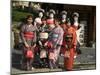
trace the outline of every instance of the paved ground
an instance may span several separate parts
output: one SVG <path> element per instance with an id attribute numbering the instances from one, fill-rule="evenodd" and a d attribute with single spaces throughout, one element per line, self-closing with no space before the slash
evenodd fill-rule
<path id="1" fill-rule="evenodd" d="M 96 64 L 95 66 L 96 62 L 96 50 L 93 48 L 87 48 L 83 47 L 85 48 L 79 48 L 82 50 L 82 54 L 81 55 L 77 55 L 79 56 L 75 59 L 74 67 L 73 70 L 76 71 L 83 70 L 87 70 L 91 69 L 92 70 L 96 68 Z M 14 74 L 25 73 L 35 73 L 50 72 L 56 72 L 61 71 L 59 72 L 64 71 L 63 68 L 62 64 L 63 66 L 63 57 L 60 56 L 59 60 L 61 67 L 62 68 L 56 69 L 51 69 L 53 70 L 46 68 L 35 68 L 34 70 L 30 71 L 24 71 L 20 69 L 20 64 L 21 54 L 21 50 L 18 50 L 12 49 L 12 70 L 11 68 L 12 72 L 10 73 Z"/>

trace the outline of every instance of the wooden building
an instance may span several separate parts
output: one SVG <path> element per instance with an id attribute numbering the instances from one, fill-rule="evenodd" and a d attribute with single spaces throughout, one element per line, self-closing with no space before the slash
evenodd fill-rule
<path id="1" fill-rule="evenodd" d="M 35 3 L 40 3 L 38 4 L 42 7 L 41 8 L 45 9 L 46 13 L 47 11 L 48 13 L 49 9 L 53 9 L 56 10 L 57 14 L 59 14 L 62 10 L 66 10 L 68 13 L 68 17 L 72 17 L 71 16 L 73 12 L 78 12 L 79 14 L 79 16 L 80 24 L 84 26 L 83 33 L 81 33 L 80 37 L 82 38 L 80 40 L 83 44 L 83 46 L 89 46 L 94 43 L 96 43 L 96 6 L 92 6 L 88 5 L 90 6 L 84 5 L 76 5 L 66 4 L 62 4 L 48 3 L 43 3 L 37 2 Z M 13 5 L 20 5 L 29 6 L 30 2 L 20 2 L 22 1 L 17 2 L 13 0 Z M 32 2 L 30 3 L 34 3 L 36 2 Z"/>
<path id="2" fill-rule="evenodd" d="M 84 43 L 83 47 L 84 46 L 89 46 L 94 43 L 96 43 L 96 6 L 92 6 L 82 5 L 75 5 L 65 4 L 61 4 L 47 3 L 42 3 L 44 4 L 41 3 L 42 8 L 44 8 L 47 12 L 50 8 L 51 9 L 57 10 L 55 11 L 59 13 L 63 10 L 66 10 L 68 12 L 68 16 L 72 15 L 73 12 L 78 12 L 80 16 L 79 15 L 80 25 L 82 23 L 84 26 L 84 31 L 83 36 L 84 40 L 80 41 Z"/>

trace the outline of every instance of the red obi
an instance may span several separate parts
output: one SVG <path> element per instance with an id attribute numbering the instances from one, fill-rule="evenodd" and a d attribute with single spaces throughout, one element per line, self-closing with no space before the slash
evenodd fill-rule
<path id="1" fill-rule="evenodd" d="M 25 39 L 33 39 L 34 37 L 34 32 L 25 32 L 24 35 Z"/>
<path id="2" fill-rule="evenodd" d="M 48 19 L 47 20 L 47 24 L 54 24 L 54 20 Z"/>

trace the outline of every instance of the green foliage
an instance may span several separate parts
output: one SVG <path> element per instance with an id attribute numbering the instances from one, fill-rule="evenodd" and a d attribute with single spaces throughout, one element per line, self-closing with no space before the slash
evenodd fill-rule
<path id="1" fill-rule="evenodd" d="M 23 12 L 15 10 L 13 11 L 12 12 L 12 21 L 17 21 L 17 22 L 21 21 L 26 18 L 27 15 L 33 15 L 31 13 Z"/>

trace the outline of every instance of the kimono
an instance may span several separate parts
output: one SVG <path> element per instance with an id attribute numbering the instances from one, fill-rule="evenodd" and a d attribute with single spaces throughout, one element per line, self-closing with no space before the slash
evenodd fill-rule
<path id="1" fill-rule="evenodd" d="M 81 54 L 82 53 L 80 49 L 80 43 L 79 39 L 80 37 L 79 38 L 80 34 L 81 25 L 80 27 L 79 23 L 75 23 L 71 26 L 76 30 L 77 39 L 77 43 L 76 50 L 76 55 L 79 54 Z"/>
<path id="2" fill-rule="evenodd" d="M 61 23 L 60 25 L 63 29 L 64 30 L 68 29 L 67 28 L 67 23 Z"/>
<path id="3" fill-rule="evenodd" d="M 36 61 L 40 67 L 42 67 L 47 66 L 44 64 L 47 64 L 47 52 L 45 46 L 44 48 L 44 43 L 48 41 L 47 40 L 46 36 L 42 34 L 41 36 L 41 33 L 47 33 L 47 28 L 46 21 L 40 18 L 36 18 L 35 21 L 36 31 L 37 29 L 36 35 L 38 36 L 37 39 L 37 43 L 36 41 L 37 44 L 35 52 L 36 50 L 36 57 L 38 57 L 38 59 L 36 59 Z M 43 35 L 43 36 L 42 37 L 42 35 Z"/>
<path id="4" fill-rule="evenodd" d="M 76 40 L 77 42 L 76 38 L 77 38 L 75 29 L 74 28 L 70 26 L 71 27 L 67 27 L 69 28 L 64 32 L 64 36 L 63 45 L 62 44 L 63 47 L 62 48 L 64 52 L 64 68 L 67 70 L 72 70 L 73 68 L 74 58 L 76 47 L 76 42 L 77 44 Z"/>
<path id="5" fill-rule="evenodd" d="M 48 55 L 49 59 L 49 67 L 52 68 L 56 68 L 57 67 L 57 63 L 56 65 L 60 51 L 61 45 L 62 45 L 63 37 L 63 33 L 64 33 L 63 29 L 59 26 L 57 27 L 55 27 L 49 34 L 48 43 L 50 47 L 51 44 L 51 47 L 49 49 L 49 57 Z"/>
<path id="6" fill-rule="evenodd" d="M 41 26 L 42 22 L 41 18 L 37 17 L 35 20 L 34 24 L 37 28 L 38 32 Z"/>
<path id="7" fill-rule="evenodd" d="M 77 40 L 79 43 L 79 39 L 80 29 L 81 25 L 80 27 L 79 23 L 75 22 L 72 26 L 76 31 L 77 36 Z"/>
<path id="8" fill-rule="evenodd" d="M 37 17 L 34 22 L 34 26 L 35 25 L 38 32 L 44 31 L 43 30 L 45 26 L 46 22 L 46 21 L 38 17 Z"/>
<path id="9" fill-rule="evenodd" d="M 68 29 L 67 24 L 68 23 L 61 23 L 60 25 L 63 29 L 65 35 L 65 31 Z M 65 47 L 61 46 L 61 52 L 60 50 L 61 54 L 64 54 L 64 49 L 63 48 Z M 65 44 L 64 41 L 66 39 L 63 39 L 63 43 L 62 41 L 63 45 Z"/>
<path id="10" fill-rule="evenodd" d="M 28 71 L 31 67 L 32 69 L 32 64 L 34 57 L 34 47 L 33 46 L 35 45 L 36 41 L 36 28 L 32 25 L 30 25 L 30 26 L 26 24 L 22 26 L 21 31 L 21 38 L 24 44 L 23 49 L 23 53 L 22 57 L 23 56 L 22 60 L 22 64 Z M 29 58 L 27 58 L 27 52 L 30 52 L 27 50 L 31 50 L 29 56 L 32 56 Z M 28 49 L 25 45 L 25 41 L 29 46 L 29 47 Z M 26 65 L 25 66 L 25 64 L 26 64 Z"/>

